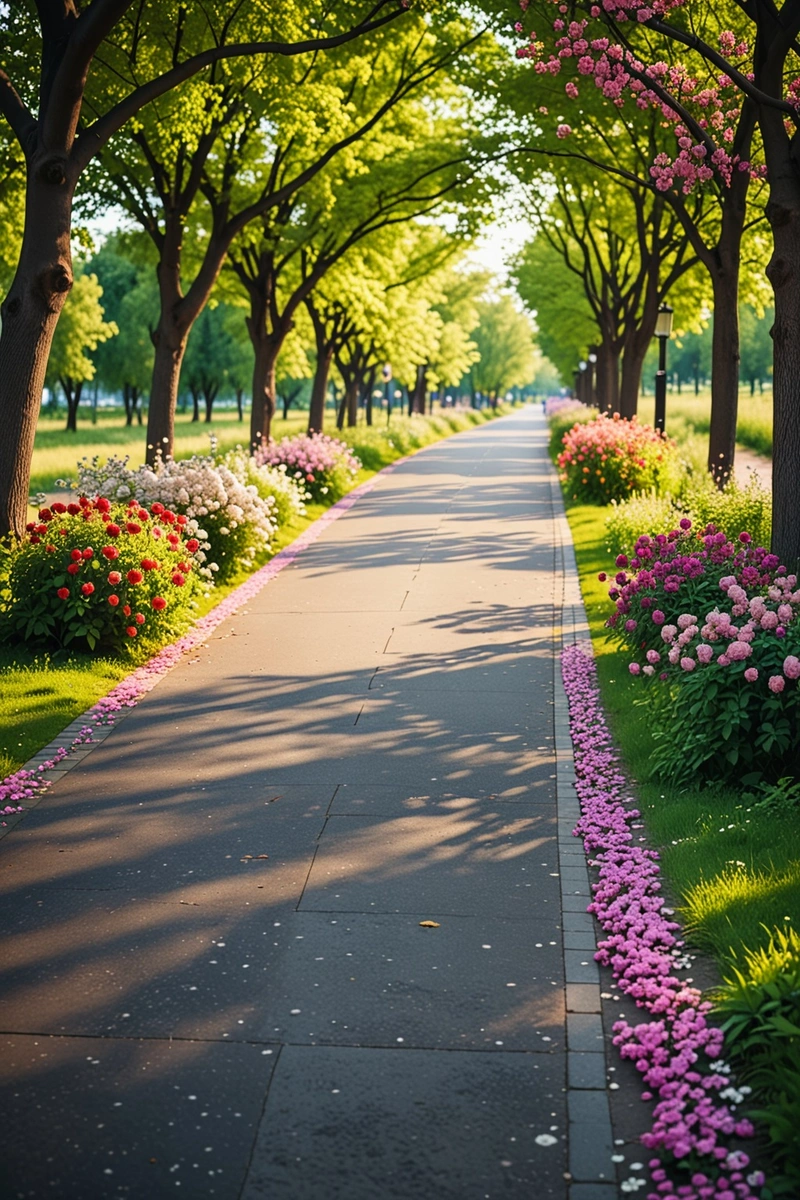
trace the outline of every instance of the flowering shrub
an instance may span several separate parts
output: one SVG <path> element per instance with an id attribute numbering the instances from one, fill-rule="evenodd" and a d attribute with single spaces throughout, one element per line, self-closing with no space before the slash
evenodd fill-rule
<path id="1" fill-rule="evenodd" d="M 60 647 L 68 645 L 119 652 L 134 643 L 150 650 L 184 629 L 190 623 L 192 599 L 200 583 L 197 570 L 198 540 L 187 535 L 187 519 L 156 503 L 149 512 L 134 499 L 125 507 L 101 497 L 93 501 L 83 498 L 67 506 L 60 502 L 40 511 L 38 521 L 29 523 L 23 542 L 5 546 L 0 564 L 0 630 L 4 639 Z"/>
<path id="2" fill-rule="evenodd" d="M 753 476 L 744 488 L 732 480 L 720 491 L 707 474 L 700 479 L 690 479 L 679 495 L 658 495 L 655 491 L 634 495 L 618 503 L 612 501 L 612 511 L 606 522 L 610 547 L 615 555 L 621 553 L 631 554 L 640 535 L 647 534 L 653 537 L 660 531 L 677 526 L 681 518 L 690 518 L 694 525 L 701 528 L 711 523 L 734 538 L 741 531 L 748 531 L 756 545 L 768 545 L 771 538 L 771 493 Z"/>
<path id="3" fill-rule="evenodd" d="M 271 442 L 256 453 L 257 464 L 278 467 L 284 465 L 290 477 L 304 483 L 313 500 L 322 503 L 330 503 L 342 497 L 350 488 L 361 466 L 360 462 L 345 442 L 320 433 L 284 437 L 280 442 Z"/>
<path id="4" fill-rule="evenodd" d="M 662 490 L 677 478 L 678 461 L 674 442 L 662 438 L 652 427 L 641 425 L 635 418 L 630 421 L 601 414 L 591 421 L 574 425 L 562 438 L 563 449 L 557 458 L 561 481 L 565 483 L 572 498 L 582 502 L 604 504 L 624 498 L 634 492 L 653 489 Z"/>
<path id="5" fill-rule="evenodd" d="M 617 607 L 607 623 L 632 656 L 629 671 L 657 678 L 668 686 L 654 700 L 662 709 L 655 735 L 658 745 L 651 759 L 654 772 L 680 781 L 695 776 L 722 779 L 745 770 L 776 776 L 795 767 L 800 744 L 798 679 L 800 675 L 800 595 L 795 574 L 788 574 L 776 556 L 752 544 L 749 534 L 743 531 L 735 543 L 709 525 L 701 535 L 692 535 L 689 518 L 682 519 L 681 528 L 652 538 L 645 534 L 636 542 L 634 558 L 617 557 L 618 572 L 609 593 Z"/>
<path id="6" fill-rule="evenodd" d="M 133 495 L 147 504 L 158 502 L 196 522 L 195 530 L 205 558 L 205 573 L 208 578 L 217 573 L 220 580 L 228 579 L 242 566 L 251 564 L 257 553 L 268 550 L 276 530 L 274 498 L 261 499 L 255 486 L 244 484 L 225 464 L 208 455 L 161 462 L 154 468 L 145 465 L 133 470 L 127 466 L 128 459 L 110 458 L 102 465 L 98 457 L 80 462 L 78 469 L 79 490 L 87 495 L 104 494 L 120 499 Z"/>
<path id="7" fill-rule="evenodd" d="M 238 446 L 224 455 L 220 461 L 243 485 L 254 487 L 260 498 L 272 505 L 272 517 L 279 527 L 286 525 L 306 514 L 305 502 L 310 496 L 303 481 L 299 482 L 290 476 L 284 463 L 279 466 L 259 465 L 254 458 Z"/>
<path id="8" fill-rule="evenodd" d="M 670 909 L 662 902 L 657 855 L 634 836 L 639 811 L 629 806 L 629 784 L 620 769 L 601 704 L 593 659 L 581 646 L 573 645 L 564 650 L 561 662 L 575 756 L 576 787 L 583 811 L 576 830 L 600 875 L 589 907 L 607 934 L 595 957 L 613 970 L 617 986 L 650 1015 L 635 1027 L 623 1018 L 614 1024 L 614 1041 L 623 1057 L 632 1059 L 645 1084 L 644 1100 L 656 1100 L 651 1129 L 641 1137 L 645 1147 L 662 1155 L 648 1163 L 656 1189 L 648 1193 L 648 1200 L 679 1196 L 685 1200 L 750 1200 L 765 1181 L 760 1170 L 744 1175 L 750 1159 L 743 1151 L 727 1149 L 723 1140 L 753 1136 L 752 1124 L 735 1114 L 750 1088 L 732 1086 L 729 1067 L 721 1058 L 725 1035 L 708 1021 L 711 1006 L 697 989 L 679 977 L 689 963 Z"/>
<path id="9" fill-rule="evenodd" d="M 559 398 L 549 399 L 546 403 L 546 416 L 550 431 L 549 450 L 551 458 L 556 459 L 561 451 L 564 437 L 576 424 L 585 424 L 595 420 L 599 414 L 597 409 L 585 405 L 571 398 Z"/>

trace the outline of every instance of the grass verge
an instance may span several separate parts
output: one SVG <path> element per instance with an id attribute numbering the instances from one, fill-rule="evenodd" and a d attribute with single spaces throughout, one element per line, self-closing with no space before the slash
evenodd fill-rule
<path id="1" fill-rule="evenodd" d="M 30 650 L 24 647 L 0 648 L 0 779 L 11 773 L 57 736 L 62 729 L 109 691 L 119 681 L 134 669 L 136 662 L 130 659 L 103 659 L 84 654 L 60 652 L 54 654 Z M 352 486 L 356 486 L 407 453 L 511 411 L 504 405 L 494 411 L 445 412 L 430 418 L 394 417 L 390 426 L 360 426 L 342 433 L 365 464 Z M 279 529 L 271 551 L 255 563 L 256 568 L 291 542 L 325 511 L 326 505 L 309 504 L 304 517 Z M 248 577 L 249 571 L 242 571 L 225 585 L 214 588 L 200 604 L 197 616 L 202 617 Z M 288 421 L 285 428 L 281 420 L 275 430 L 276 438 L 304 430 L 308 417 L 301 413 Z M 120 442 L 106 441 L 80 447 L 68 442 L 66 450 L 93 454 L 119 446 Z M 69 475 L 74 469 L 74 458 L 58 470 Z M 239 434 L 231 444 L 242 441 L 241 426 L 231 420 Z M 199 450 L 209 449 L 207 437 Z M 109 422 L 109 430 L 118 429 Z"/>
<path id="2" fill-rule="evenodd" d="M 661 852 L 664 877 L 672 892 L 690 941 L 712 955 L 721 967 L 727 967 L 734 955 L 740 960 L 744 950 L 768 945 L 770 929 L 776 926 L 800 928 L 800 812 L 776 814 L 753 809 L 737 790 L 678 788 L 649 779 L 649 759 L 653 748 L 652 723 L 647 685 L 627 673 L 628 660 L 608 638 L 604 623 L 611 609 L 605 586 L 596 576 L 614 564 L 605 542 L 605 508 L 573 505 L 567 509 L 598 669 L 599 685 L 611 727 L 633 781 L 651 844 Z"/>

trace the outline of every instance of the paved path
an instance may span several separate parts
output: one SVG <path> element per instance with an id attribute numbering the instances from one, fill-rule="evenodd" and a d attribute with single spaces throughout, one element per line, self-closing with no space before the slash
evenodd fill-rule
<path id="1" fill-rule="evenodd" d="M 612 1200 L 611 1151 L 597 980 L 582 851 L 568 836 L 575 816 L 566 761 L 560 768 L 562 862 L 559 858 L 555 736 L 567 756 L 563 697 L 554 686 L 555 649 L 564 584 L 542 418 L 529 410 L 436 445 L 385 477 L 189 661 L 184 661 L 0 843 L 3 928 L 0 1008 L 1 1194 L 5 1197 L 110 1198 L 213 1197 L 225 1200 L 495 1200 Z"/>

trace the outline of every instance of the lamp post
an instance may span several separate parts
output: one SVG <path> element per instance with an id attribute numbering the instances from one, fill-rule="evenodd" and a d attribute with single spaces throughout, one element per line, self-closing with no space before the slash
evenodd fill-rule
<path id="1" fill-rule="evenodd" d="M 589 373 L 587 382 L 588 398 L 588 403 L 595 407 L 597 402 L 596 389 L 596 366 L 598 358 L 596 346 L 590 346 L 588 355 Z"/>
<path id="2" fill-rule="evenodd" d="M 579 364 L 579 399 L 583 404 L 587 404 L 587 374 L 588 364 L 586 360 L 580 360 Z"/>
<path id="3" fill-rule="evenodd" d="M 579 369 L 574 370 L 574 386 L 573 388 L 574 398 L 580 402 L 581 396 L 581 373 Z"/>
<path id="4" fill-rule="evenodd" d="M 659 307 L 655 331 L 655 335 L 659 340 L 659 366 L 655 378 L 655 429 L 664 436 L 665 430 L 666 406 L 666 353 L 667 343 L 672 333 L 673 319 L 673 308 L 665 301 Z"/>

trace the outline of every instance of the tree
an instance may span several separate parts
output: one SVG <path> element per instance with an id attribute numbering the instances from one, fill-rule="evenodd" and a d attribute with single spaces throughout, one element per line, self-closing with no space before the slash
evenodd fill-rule
<path id="1" fill-rule="evenodd" d="M 707 322 L 701 332 L 690 332 L 679 336 L 677 343 L 670 356 L 672 372 L 678 377 L 679 383 L 683 381 L 692 381 L 696 395 L 699 391 L 701 383 L 707 378 L 711 370 L 712 356 L 712 322 Z"/>
<path id="2" fill-rule="evenodd" d="M 168 0 L 156 6 L 135 5 L 134 0 L 95 0 L 80 9 L 74 0 L 37 0 L 35 17 L 29 6 L 0 6 L 0 39 L 8 66 L 0 71 L 0 112 L 19 145 L 26 164 L 26 216 L 20 255 L 14 278 L 0 310 L 0 533 L 24 531 L 35 428 L 53 335 L 73 279 L 70 243 L 74 195 L 84 170 L 128 123 L 148 107 L 219 63 L 310 55 L 342 45 L 406 14 L 403 0 L 348 0 L 336 5 L 337 21 L 328 8 L 305 15 L 298 0 L 278 0 L 266 7 L 223 2 L 214 6 L 188 6 Z M 304 15 L 316 17 L 323 29 L 320 35 L 288 43 L 283 36 L 287 29 L 308 28 Z M 98 51 L 111 67 L 98 70 Z M 325 26 L 335 25 L 332 35 L 325 37 Z M 126 57 L 131 69 L 119 69 Z"/>
<path id="3" fill-rule="evenodd" d="M 710 7 L 699 0 L 674 0 L 649 6 L 638 0 L 604 0 L 600 5 L 577 0 L 570 23 L 556 18 L 554 52 L 541 70 L 558 72 L 564 57 L 576 58 L 580 73 L 592 77 L 605 94 L 619 101 L 634 96 L 638 105 L 657 108 L 673 126 L 677 142 L 672 152 L 659 155 L 650 168 L 658 188 L 668 190 L 679 178 L 687 193 L 717 177 L 733 188 L 740 173 L 767 177 L 770 195 L 765 211 L 772 235 L 772 256 L 766 270 L 774 291 L 775 319 L 773 330 L 774 366 L 773 550 L 790 565 L 800 561 L 800 525 L 795 518 L 800 504 L 800 175 L 800 150 L 797 69 L 800 2 L 787 0 L 781 5 L 740 0 L 721 11 L 729 27 L 704 22 Z M 758 121 L 764 160 L 763 167 L 742 154 L 737 143 L 737 124 L 746 111 Z M 539 58 L 538 43 L 530 51 Z"/>
<path id="4" fill-rule="evenodd" d="M 77 413 L 84 383 L 95 376 L 95 365 L 87 353 L 95 351 L 100 344 L 115 336 L 118 332 L 116 324 L 104 321 L 104 311 L 100 301 L 103 291 L 95 274 L 77 274 L 53 341 L 48 371 L 48 377 L 52 385 L 56 380 L 60 383 L 65 395 L 68 411 L 66 429 L 75 432 Z"/>
<path id="5" fill-rule="evenodd" d="M 480 320 L 474 338 L 480 358 L 472 369 L 472 379 L 477 390 L 489 396 L 493 407 L 509 388 L 524 385 L 532 380 L 536 368 L 533 327 L 529 317 L 518 311 L 510 297 L 505 294 L 495 301 L 482 301 L 478 307 Z"/>

